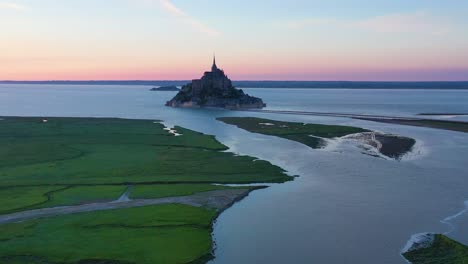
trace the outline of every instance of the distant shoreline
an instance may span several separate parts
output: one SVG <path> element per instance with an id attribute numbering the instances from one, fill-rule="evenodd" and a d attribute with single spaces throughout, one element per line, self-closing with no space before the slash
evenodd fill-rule
<path id="1" fill-rule="evenodd" d="M 233 81 L 234 86 L 238 88 L 279 88 L 314 89 L 433 89 L 456 90 L 468 90 L 468 81 L 442 81 L 430 82 L 426 81 L 418 82 L 408 82 L 370 81 L 243 81 Z M 66 80 L 36 81 L 16 81 L 2 80 L 0 84 L 19 84 L 42 85 L 124 85 L 147 86 L 181 86 L 190 82 L 190 80 L 151 80 L 147 81 L 137 80 L 114 80 L 92 81 L 70 81 Z"/>

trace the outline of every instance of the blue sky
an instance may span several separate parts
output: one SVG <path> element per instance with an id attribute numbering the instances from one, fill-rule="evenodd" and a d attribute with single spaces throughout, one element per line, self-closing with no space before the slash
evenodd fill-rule
<path id="1" fill-rule="evenodd" d="M 0 0 L 0 33 L 4 41 L 0 42 L 0 79 L 188 79 L 196 77 L 209 66 L 213 52 L 217 53 L 220 64 L 234 79 L 360 80 L 468 80 L 468 1 L 407 1 L 321 0 L 271 1 L 145 0 Z"/>

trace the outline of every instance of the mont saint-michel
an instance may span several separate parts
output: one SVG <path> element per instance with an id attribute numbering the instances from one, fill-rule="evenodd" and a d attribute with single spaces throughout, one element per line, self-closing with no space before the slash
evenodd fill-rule
<path id="1" fill-rule="evenodd" d="M 180 92 L 172 99 L 166 103 L 166 106 L 177 107 L 215 107 L 231 109 L 235 109 L 262 108 L 266 106 L 262 99 L 245 94 L 242 89 L 237 89 L 232 85 L 232 81 L 226 75 L 223 70 L 217 67 L 215 58 L 213 58 L 213 64 L 210 71 L 205 72 L 202 78 L 193 80 L 188 84 L 183 86 Z"/>
<path id="2" fill-rule="evenodd" d="M 0 0 L 0 25 L 5 24 L 0 51 L 0 264 L 399 264 L 468 264 L 468 33 L 468 0 L 414 1 L 355 0 L 339 1 L 313 0 L 275 1 L 128 0 L 112 1 L 78 0 Z"/>

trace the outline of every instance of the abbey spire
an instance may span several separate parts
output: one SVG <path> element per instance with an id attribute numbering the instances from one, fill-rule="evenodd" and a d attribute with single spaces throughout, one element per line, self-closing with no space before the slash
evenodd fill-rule
<path id="1" fill-rule="evenodd" d="M 214 72 L 219 68 L 217 68 L 215 55 L 214 54 L 213 59 L 212 72 Z"/>

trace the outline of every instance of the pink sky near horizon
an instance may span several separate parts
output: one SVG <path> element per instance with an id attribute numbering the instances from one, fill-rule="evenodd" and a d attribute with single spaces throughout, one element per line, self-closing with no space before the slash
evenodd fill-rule
<path id="1" fill-rule="evenodd" d="M 225 71 L 232 80 L 258 80 L 287 81 L 468 81 L 468 69 L 410 70 L 394 69 L 392 70 L 373 70 L 361 71 L 357 70 L 335 71 L 296 72 L 266 72 L 258 71 L 252 73 Z M 133 69 L 125 70 L 100 69 L 81 72 L 73 70 L 71 71 L 36 71 L 25 73 L 9 74 L 7 78 L 1 78 L 0 80 L 29 81 L 62 80 L 75 80 L 79 81 L 84 80 L 188 80 L 200 78 L 203 74 L 204 70 L 200 71 L 189 69 L 185 70 L 182 74 L 180 70 L 176 72 L 152 70 L 137 70 Z"/>
<path id="2" fill-rule="evenodd" d="M 218 62 L 218 66 L 224 69 L 227 75 L 234 80 L 275 80 L 320 81 L 434 81 L 468 81 L 468 69 L 462 68 L 442 68 L 438 69 L 417 67 L 398 67 L 392 68 L 365 66 L 356 69 L 352 67 L 327 65 L 322 67 L 314 65 L 307 67 L 298 67 L 275 65 L 252 65 L 230 64 L 224 65 Z M 204 72 L 210 69 L 210 63 L 193 63 L 193 65 L 173 65 L 166 67 L 150 66 L 134 64 L 128 64 L 100 65 L 91 63 L 87 65 L 72 64 L 66 65 L 55 65 L 55 67 L 39 67 L 34 65 L 30 67 L 21 66 L 21 71 L 11 68 L 0 69 L 0 80 L 19 80 L 30 81 L 53 80 L 188 80 L 200 78 Z"/>
<path id="3" fill-rule="evenodd" d="M 296 51 L 277 53 L 273 50 L 254 50 L 240 51 L 244 56 L 236 56 L 240 53 L 227 50 L 217 55 L 217 63 L 232 80 L 316 80 L 323 81 L 330 80 L 373 81 L 468 81 L 468 64 L 464 56 L 459 56 L 456 52 L 426 56 L 426 52 L 404 51 L 399 52 L 390 50 L 386 53 L 371 51 L 367 53 L 350 51 L 326 52 L 309 51 L 300 53 Z M 187 80 L 199 78 L 211 67 L 212 57 L 205 49 L 198 53 L 157 50 L 130 52 L 123 49 L 121 55 L 119 49 L 114 47 L 108 49 L 98 46 L 89 54 L 81 52 L 71 56 L 67 55 L 74 47 L 61 46 L 62 50 L 56 50 L 46 46 L 39 45 L 30 47 L 20 46 L 10 47 L 8 56 L 0 57 L 0 80 Z"/>

